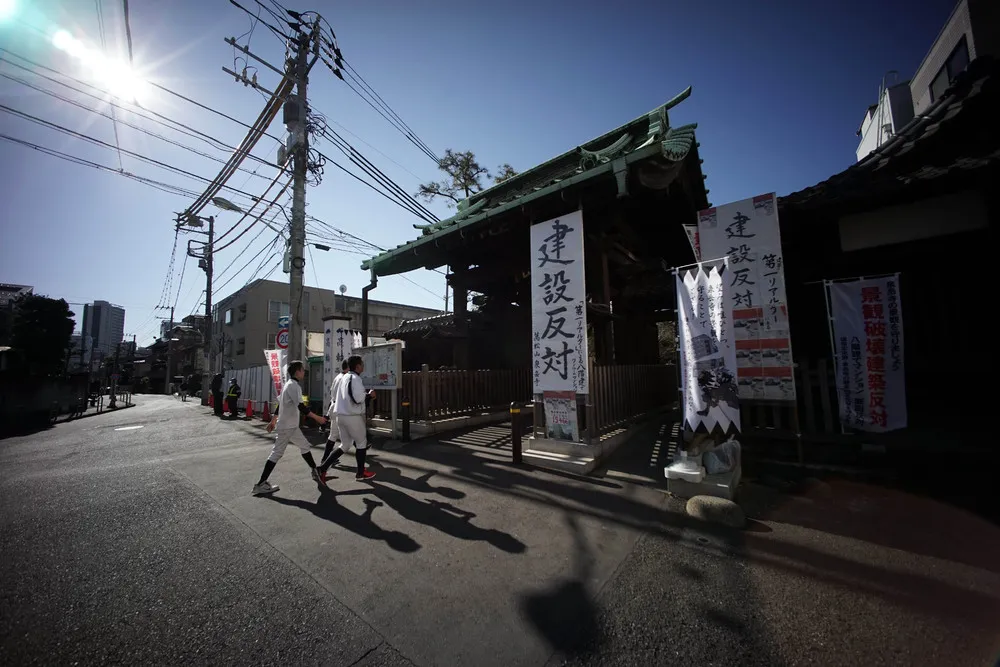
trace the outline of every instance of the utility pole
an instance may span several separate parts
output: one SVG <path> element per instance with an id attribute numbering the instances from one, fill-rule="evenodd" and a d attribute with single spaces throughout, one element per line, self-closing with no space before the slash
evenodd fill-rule
<path id="1" fill-rule="evenodd" d="M 213 272 L 214 216 L 208 216 L 208 240 L 205 251 L 206 290 L 205 303 L 205 318 L 203 334 L 203 358 L 202 391 L 202 404 L 207 406 L 210 383 L 209 377 L 214 361 L 214 352 L 212 344 L 213 330 L 212 304 Z"/>
<path id="2" fill-rule="evenodd" d="M 119 358 L 121 342 L 116 344 L 116 345 L 112 376 L 111 389 L 111 393 L 108 405 L 109 409 L 116 408 L 117 376 L 119 372 Z"/>
<path id="3" fill-rule="evenodd" d="M 297 37 L 296 59 L 288 61 L 287 67 L 293 70 L 297 86 L 296 107 L 291 107 L 292 99 L 286 102 L 285 118 L 295 142 L 293 157 L 293 198 L 290 225 L 290 314 L 288 355 L 289 360 L 300 360 L 303 355 L 302 343 L 303 329 L 308 323 L 304 321 L 302 307 L 305 260 L 305 217 L 306 183 L 308 171 L 309 144 L 307 126 L 308 103 L 307 92 L 309 63 L 308 58 L 311 40 L 310 36 L 300 31 Z"/>
<path id="4" fill-rule="evenodd" d="M 172 343 L 174 323 L 174 313 L 175 307 L 170 307 L 170 315 L 167 342 L 168 347 L 167 352 L 167 358 L 165 382 L 164 393 L 168 395 L 172 395 L 170 388 L 172 375 L 171 371 L 172 365 Z"/>

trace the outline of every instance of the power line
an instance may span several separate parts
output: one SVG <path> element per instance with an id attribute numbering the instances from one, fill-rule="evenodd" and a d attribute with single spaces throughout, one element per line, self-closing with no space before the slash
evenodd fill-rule
<path id="1" fill-rule="evenodd" d="M 107 52 L 107 47 L 105 35 L 104 19 L 102 5 L 102 0 L 95 0 L 95 4 L 98 23 L 98 28 L 102 51 L 105 55 Z M 115 143 L 118 148 L 118 157 L 121 171 L 124 170 L 118 131 L 117 120 L 114 116 L 114 111 L 112 108 L 112 125 L 114 133 Z"/>
<path id="2" fill-rule="evenodd" d="M 146 120 L 159 124 L 170 129 L 205 142 L 220 150 L 235 151 L 236 147 L 229 145 L 208 134 L 195 129 L 186 124 L 132 102 L 132 105 L 146 113 L 141 113 L 134 108 L 127 108 L 111 100 L 106 99 L 104 95 L 98 95 L 82 90 L 50 76 L 46 75 L 14 62 L 6 58 L 0 58 L 5 62 L 35 76 L 57 84 L 75 92 L 90 97 L 119 110 L 126 111 Z M 31 60 L 7 49 L 0 47 L 0 52 L 17 58 L 40 70 L 44 70 L 96 91 L 101 91 L 101 89 L 82 80 Z M 249 157 L 264 165 L 279 169 L 279 165 L 250 154 Z M 49 94 L 56 94 L 44 89 L 40 90 Z M 270 137 L 280 143 L 284 143 L 275 137 Z"/>
<path id="3" fill-rule="evenodd" d="M 33 84 L 23 79 L 0 71 L 0 76 L 57 99 L 92 113 L 114 121 L 142 133 L 216 162 L 224 164 L 226 161 L 218 157 L 192 147 L 188 145 L 124 120 L 117 119 L 111 114 L 107 114 L 98 109 L 91 107 L 47 89 Z M 256 171 L 252 172 L 244 168 L 240 170 L 248 173 L 251 177 L 256 176 L 267 181 L 267 176 L 260 176 Z M 110 104 L 113 110 L 116 105 Z"/>
<path id="4" fill-rule="evenodd" d="M 0 110 L 28 121 L 38 124 L 96 145 L 115 150 L 114 146 L 97 138 L 65 127 L 19 110 L 0 104 Z M 181 168 L 126 149 L 120 149 L 124 154 L 144 162 L 198 181 L 212 184 L 212 180 Z M 224 185 L 220 187 L 247 197 L 252 201 L 259 200 L 256 196 L 241 190 Z"/>
<path id="5" fill-rule="evenodd" d="M 247 228 L 227 243 L 213 249 L 213 253 L 218 252 L 232 245 L 252 228 L 274 205 L 278 198 L 280 198 L 292 183 L 293 181 L 289 180 L 275 198 L 275 200 L 269 203 L 262 213 L 255 218 Z"/>
<path id="6" fill-rule="evenodd" d="M 130 23 L 129 5 L 128 0 L 123 0 L 123 9 L 124 25 L 127 43 L 127 47 L 130 67 L 134 67 L 133 56 L 132 39 Z"/>
<path id="7" fill-rule="evenodd" d="M 322 136 L 332 141 L 337 148 L 355 164 L 377 181 L 381 183 L 397 204 L 425 220 L 432 222 L 439 222 L 439 218 L 404 190 L 341 136 L 324 125 L 320 132 Z"/>
<path id="8" fill-rule="evenodd" d="M 196 196 L 196 192 L 164 182 L 137 175 L 127 171 L 123 171 L 95 162 L 8 135 L 0 132 L 0 139 L 29 148 L 50 156 L 59 158 L 77 165 L 90 167 L 98 170 L 125 177 L 136 181 L 166 193 L 189 198 Z"/>

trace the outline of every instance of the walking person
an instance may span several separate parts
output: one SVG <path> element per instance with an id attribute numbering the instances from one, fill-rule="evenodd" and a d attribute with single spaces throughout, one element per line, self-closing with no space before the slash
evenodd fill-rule
<path id="1" fill-rule="evenodd" d="M 339 427 L 335 409 L 339 386 L 349 373 L 348 361 L 344 360 L 341 367 L 341 371 L 334 379 L 331 386 L 331 402 L 326 414 L 329 427 L 329 433 L 323 457 L 318 468 L 325 481 L 326 471 L 338 462 L 346 447 L 342 441 L 340 449 L 335 447 L 340 439 Z"/>
<path id="2" fill-rule="evenodd" d="M 303 396 L 300 382 L 305 374 L 304 364 L 300 361 L 291 361 L 287 368 L 288 380 L 283 386 L 274 415 L 267 427 L 268 432 L 276 431 L 275 443 L 265 464 L 259 482 L 252 488 L 252 495 L 259 496 L 273 493 L 280 488 L 268 482 L 268 478 L 277 463 L 283 455 L 289 443 L 295 444 L 300 450 L 302 457 L 311 470 L 312 479 L 320 485 L 325 487 L 325 481 L 318 471 L 308 442 L 300 429 L 300 416 L 306 416 L 321 425 L 326 423 L 326 417 L 314 414 L 303 402 Z"/>
<path id="3" fill-rule="evenodd" d="M 187 401 L 187 395 L 189 387 L 190 381 L 190 377 L 185 377 L 181 379 L 180 388 L 180 397 L 183 403 Z"/>
<path id="4" fill-rule="evenodd" d="M 211 385 L 211 391 L 213 399 L 213 410 L 215 415 L 221 418 L 224 412 L 224 397 L 222 384 L 223 382 L 223 373 L 217 373 L 213 378 Z"/>
<path id="5" fill-rule="evenodd" d="M 343 450 L 349 448 L 351 444 L 355 445 L 357 466 L 356 481 L 366 481 L 375 477 L 375 473 L 365 469 L 365 461 L 367 452 L 366 397 L 374 397 L 374 390 L 366 391 L 360 375 L 365 367 L 361 356 L 353 355 L 348 360 L 349 373 L 339 384 L 334 406 Z"/>

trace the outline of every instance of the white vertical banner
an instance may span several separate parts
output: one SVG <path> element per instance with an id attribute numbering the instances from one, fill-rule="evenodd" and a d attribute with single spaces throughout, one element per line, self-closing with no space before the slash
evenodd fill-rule
<path id="1" fill-rule="evenodd" d="M 284 384 L 287 380 L 287 354 L 286 350 L 274 349 L 276 350 L 264 350 L 265 359 L 270 373 L 276 397 L 280 396 L 281 390 Z"/>
<path id="2" fill-rule="evenodd" d="M 907 423 L 902 317 L 898 275 L 839 282 L 828 282 L 831 327 L 835 349 L 836 379 L 840 418 L 843 425 L 856 430 L 879 432 L 905 428 Z"/>
<path id="3" fill-rule="evenodd" d="M 776 197 L 771 193 L 700 211 L 698 215 L 698 241 L 702 257 L 729 257 L 729 284 L 737 360 L 737 372 L 740 397 L 749 400 L 795 401 L 794 369 L 787 309 L 781 242 Z"/>
<path id="4" fill-rule="evenodd" d="M 548 391 L 573 391 L 577 394 L 589 394 L 589 381 L 584 252 L 584 232 L 582 211 L 576 212 L 532 226 L 530 231 L 532 292 L 532 338 L 533 390 L 536 395 Z"/>
<path id="5" fill-rule="evenodd" d="M 346 318 L 332 318 L 324 320 L 323 355 L 324 362 L 323 375 L 324 390 L 323 397 L 323 408 L 325 413 L 333 399 L 331 392 L 332 383 L 335 376 L 341 372 L 342 361 L 347 358 L 344 353 L 344 331 L 350 324 L 350 320 Z M 349 349 L 354 349 L 352 344 Z"/>
<path id="6" fill-rule="evenodd" d="M 733 334 L 731 304 L 729 297 L 730 274 L 727 259 L 700 263 L 677 270 L 676 281 L 684 426 L 691 430 L 734 432 L 740 432 L 740 399 L 736 376 L 736 353 Z"/>

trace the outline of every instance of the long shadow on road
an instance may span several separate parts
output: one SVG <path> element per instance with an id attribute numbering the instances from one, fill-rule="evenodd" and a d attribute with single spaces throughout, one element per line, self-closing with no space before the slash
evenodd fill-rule
<path id="1" fill-rule="evenodd" d="M 363 513 L 357 514 L 337 502 L 337 495 L 358 495 L 374 493 L 371 488 L 354 491 L 348 491 L 337 494 L 331 491 L 322 491 L 317 501 L 311 502 L 272 495 L 267 497 L 274 502 L 307 510 L 320 518 L 328 521 L 368 539 L 385 542 L 393 550 L 405 553 L 411 553 L 420 549 L 420 545 L 410 536 L 398 531 L 387 531 L 373 522 L 373 512 L 384 504 L 366 497 L 363 501 L 367 508 Z"/>
<path id="2" fill-rule="evenodd" d="M 470 521 L 477 515 L 447 503 L 435 500 L 419 500 L 387 484 L 409 485 L 422 491 L 434 489 L 447 497 L 460 498 L 465 494 L 447 487 L 431 487 L 426 481 L 431 475 L 425 475 L 415 480 L 402 476 L 398 469 L 390 468 L 373 461 L 370 468 L 378 473 L 380 483 L 375 485 L 372 490 L 373 494 L 394 509 L 404 519 L 431 527 L 455 538 L 472 541 L 481 540 L 489 543 L 501 550 L 510 553 L 524 553 L 526 546 L 510 534 L 497 530 L 480 528 Z"/>

